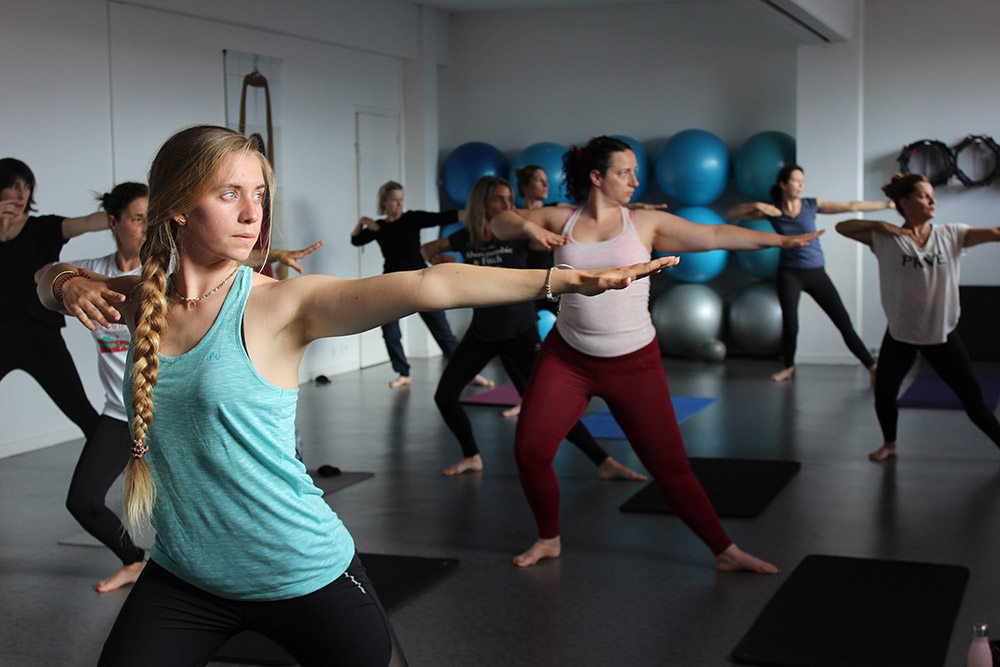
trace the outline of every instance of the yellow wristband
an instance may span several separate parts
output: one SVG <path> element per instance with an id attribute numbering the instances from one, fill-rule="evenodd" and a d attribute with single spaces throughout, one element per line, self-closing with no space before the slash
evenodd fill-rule
<path id="1" fill-rule="evenodd" d="M 53 279 L 50 286 L 50 290 L 54 299 L 60 303 L 62 302 L 61 294 L 57 294 L 57 284 L 62 276 L 69 274 L 76 275 L 76 269 L 72 270 L 65 270 L 57 274 Z"/>

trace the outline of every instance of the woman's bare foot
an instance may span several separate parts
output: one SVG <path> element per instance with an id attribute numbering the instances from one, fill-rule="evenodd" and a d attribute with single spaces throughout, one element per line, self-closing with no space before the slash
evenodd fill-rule
<path id="1" fill-rule="evenodd" d="M 599 477 L 603 480 L 612 480 L 617 479 L 631 481 L 647 481 L 647 477 L 626 467 L 609 456 L 599 465 Z"/>
<path id="2" fill-rule="evenodd" d="M 94 586 L 98 592 L 110 592 L 135 582 L 144 568 L 144 562 L 140 561 L 123 567 L 110 577 L 103 580 Z"/>
<path id="3" fill-rule="evenodd" d="M 457 463 L 445 469 L 442 474 L 446 476 L 457 476 L 469 471 L 478 472 L 482 471 L 484 466 L 480 455 L 477 454 L 472 457 L 463 458 Z"/>
<path id="4" fill-rule="evenodd" d="M 479 386 L 483 387 L 492 388 L 495 386 L 495 382 L 487 378 L 480 374 L 477 374 L 469 384 L 475 386 Z"/>
<path id="5" fill-rule="evenodd" d="M 876 451 L 872 452 L 868 455 L 869 460 L 875 462 L 883 462 L 898 455 L 898 451 L 895 443 L 886 443 Z"/>
<path id="6" fill-rule="evenodd" d="M 787 367 L 781 371 L 771 376 L 771 380 L 775 382 L 781 382 L 789 380 L 792 378 L 794 371 L 794 367 Z"/>
<path id="7" fill-rule="evenodd" d="M 561 553 L 561 546 L 560 537 L 546 539 L 539 539 L 525 552 L 517 556 L 513 559 L 513 563 L 520 567 L 527 567 L 535 564 L 540 560 L 548 558 L 558 558 Z"/>
<path id="8" fill-rule="evenodd" d="M 399 375 L 395 380 L 389 382 L 389 386 L 392 388 L 401 388 L 410 386 L 412 383 L 410 376 Z"/>
<path id="9" fill-rule="evenodd" d="M 720 571 L 748 571 L 765 574 L 776 574 L 781 571 L 779 567 L 764 561 L 742 551 L 735 544 L 731 544 L 726 550 L 716 556 L 715 561 L 716 569 Z"/>
<path id="10" fill-rule="evenodd" d="M 501 412 L 503 417 L 508 418 L 514 418 L 518 417 L 521 411 L 521 404 L 519 403 L 512 407 Z"/>

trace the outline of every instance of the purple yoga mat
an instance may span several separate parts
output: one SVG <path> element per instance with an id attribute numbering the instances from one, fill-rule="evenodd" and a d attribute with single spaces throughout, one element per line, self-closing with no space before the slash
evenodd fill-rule
<path id="1" fill-rule="evenodd" d="M 932 372 L 922 371 L 897 401 L 898 407 L 945 409 L 962 409 L 961 403 L 957 397 L 941 378 L 937 374 Z M 992 410 L 996 408 L 1000 399 L 1000 376 L 981 374 L 977 374 L 976 377 L 981 387 L 986 405 Z"/>
<path id="2" fill-rule="evenodd" d="M 520 403 L 521 397 L 512 383 L 508 383 L 485 392 L 461 399 L 460 403 L 472 404 L 502 406 L 512 406 Z"/>

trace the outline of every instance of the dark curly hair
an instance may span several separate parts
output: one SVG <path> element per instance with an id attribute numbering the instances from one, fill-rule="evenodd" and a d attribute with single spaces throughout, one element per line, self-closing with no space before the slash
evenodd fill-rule
<path id="1" fill-rule="evenodd" d="M 584 201 L 588 198 L 591 187 L 590 172 L 596 170 L 602 175 L 606 173 L 610 166 L 612 153 L 631 150 L 628 144 L 618 139 L 608 136 L 599 136 L 592 139 L 582 148 L 573 146 L 563 155 L 563 169 L 566 191 L 572 200 L 579 203 Z"/>

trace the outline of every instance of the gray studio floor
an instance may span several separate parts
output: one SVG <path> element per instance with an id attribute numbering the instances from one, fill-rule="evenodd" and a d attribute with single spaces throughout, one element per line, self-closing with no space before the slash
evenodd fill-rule
<path id="1" fill-rule="evenodd" d="M 562 491 L 564 557 L 523 571 L 511 565 L 510 558 L 534 539 L 533 523 L 521 493 L 512 456 L 513 422 L 500 417 L 498 408 L 470 408 L 488 469 L 480 474 L 445 479 L 438 472 L 457 459 L 459 449 L 437 415 L 432 396 L 442 361 L 415 359 L 411 389 L 390 391 L 388 365 L 333 377 L 330 386 L 303 385 L 298 416 L 309 466 L 331 463 L 349 471 L 374 471 L 375 477 L 329 496 L 363 552 L 460 558 L 459 571 L 399 608 L 391 618 L 412 666 L 661 665 L 710 666 L 731 664 L 727 656 L 801 558 L 814 553 L 967 565 L 973 572 L 952 636 L 947 665 L 963 666 L 972 622 L 1000 622 L 1000 454 L 958 411 L 902 410 L 899 461 L 874 465 L 864 456 L 879 443 L 867 373 L 857 366 L 800 366 L 795 382 L 778 385 L 766 379 L 778 362 L 731 359 L 722 365 L 665 360 L 674 395 L 717 397 L 719 401 L 682 425 L 691 456 L 796 459 L 803 469 L 759 518 L 724 522 L 738 545 L 785 567 L 786 575 L 716 574 L 708 550 L 673 516 L 622 514 L 617 507 L 642 485 L 598 481 L 590 463 L 573 448 L 563 447 L 556 460 Z M 80 443 L 73 442 L 0 461 L 0 666 L 55 667 L 93 665 L 127 590 L 99 596 L 90 587 L 117 566 L 104 549 L 58 545 L 58 541 L 81 530 L 62 505 Z M 603 441 L 616 459 L 638 465 L 625 441 Z M 1000 367 L 980 364 L 976 370 L 996 373 Z M 489 374 L 502 381 L 502 371 L 491 365 Z"/>

